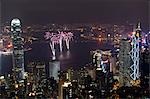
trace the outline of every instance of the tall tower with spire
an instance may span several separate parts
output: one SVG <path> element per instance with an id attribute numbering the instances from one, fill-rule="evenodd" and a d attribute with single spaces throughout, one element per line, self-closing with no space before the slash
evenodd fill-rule
<path id="1" fill-rule="evenodd" d="M 130 54 L 132 62 L 132 64 L 130 68 L 131 69 L 131 73 L 130 76 L 132 80 L 131 84 L 132 82 L 132 86 L 133 85 L 138 82 L 135 81 L 139 81 L 140 74 L 139 69 L 140 54 L 141 39 L 141 26 L 140 21 L 137 25 L 136 29 L 135 30 L 132 35 L 131 42 L 131 50 Z"/>
<path id="2" fill-rule="evenodd" d="M 140 38 L 139 39 L 139 47 L 141 50 L 142 42 L 142 36 L 141 23 L 139 22 L 136 27 L 136 32 L 135 30 L 136 34 L 136 37 Z"/>

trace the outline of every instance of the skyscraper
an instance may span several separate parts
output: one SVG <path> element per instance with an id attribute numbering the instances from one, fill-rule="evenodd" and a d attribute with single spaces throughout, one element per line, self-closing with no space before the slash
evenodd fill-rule
<path id="1" fill-rule="evenodd" d="M 132 65 L 130 66 L 131 72 L 130 76 L 132 80 L 132 85 L 136 85 L 139 84 L 140 72 L 139 68 L 140 62 L 140 52 L 142 44 L 141 43 L 141 28 L 140 23 L 138 23 L 136 29 L 133 33 L 131 39 L 131 50 L 130 54 L 132 61 Z"/>
<path id="2" fill-rule="evenodd" d="M 22 33 L 21 28 L 21 23 L 19 19 L 13 19 L 11 22 L 11 28 L 12 36 L 13 50 L 13 69 L 15 77 L 16 80 L 19 81 L 23 79 L 24 79 L 24 55 L 23 44 L 23 40 L 21 36 L 21 31 Z"/>
<path id="3" fill-rule="evenodd" d="M 131 42 L 128 42 L 130 41 L 126 39 L 122 39 L 122 42 L 121 40 L 120 45 L 119 59 L 120 67 L 119 72 L 120 74 L 120 83 L 123 85 L 128 86 L 132 85 L 134 86 L 138 86 L 140 83 L 140 72 L 139 68 L 140 58 L 141 40 L 141 31 L 140 24 L 139 22 L 135 30 L 132 34 L 131 38 Z"/>
<path id="4" fill-rule="evenodd" d="M 123 86 L 130 86 L 130 80 L 131 82 L 130 73 L 131 60 L 129 52 L 130 52 L 131 48 L 130 43 L 128 39 L 123 39 L 120 41 L 120 45 L 119 58 L 119 81 L 122 87 Z"/>
<path id="5" fill-rule="evenodd" d="M 49 75 L 50 77 L 54 77 L 55 80 L 58 80 L 59 79 L 58 75 L 58 71 L 60 71 L 60 62 L 58 61 L 51 61 L 53 62 L 49 62 Z"/>

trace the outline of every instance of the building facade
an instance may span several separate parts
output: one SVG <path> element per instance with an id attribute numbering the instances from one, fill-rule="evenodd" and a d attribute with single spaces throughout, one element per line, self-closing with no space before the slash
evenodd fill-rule
<path id="1" fill-rule="evenodd" d="M 54 77 L 55 80 L 59 80 L 58 73 L 59 70 L 60 72 L 60 62 L 58 61 L 51 61 L 53 62 L 49 62 L 49 75 L 50 77 Z"/>
<path id="2" fill-rule="evenodd" d="M 130 86 L 130 80 L 131 82 L 130 74 L 130 70 L 131 62 L 130 53 L 129 53 L 131 49 L 130 43 L 128 39 L 123 39 L 120 41 L 120 45 L 119 58 L 119 81 L 122 87 L 123 86 Z"/>
<path id="3" fill-rule="evenodd" d="M 21 28 L 21 23 L 19 19 L 13 19 L 11 22 L 11 31 L 12 35 L 13 49 L 13 69 L 15 77 L 17 80 L 21 80 L 25 78 L 24 75 L 24 54 L 23 43 L 23 39 L 21 35 L 22 31 Z"/>

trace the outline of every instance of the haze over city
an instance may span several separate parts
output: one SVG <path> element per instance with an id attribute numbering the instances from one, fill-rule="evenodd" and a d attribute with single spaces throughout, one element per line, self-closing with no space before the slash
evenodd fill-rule
<path id="1" fill-rule="evenodd" d="M 11 20 L 13 17 L 17 17 L 21 18 L 23 22 L 28 24 L 29 23 L 33 24 L 34 23 L 38 24 L 43 23 L 91 23 L 89 22 L 98 23 L 120 23 L 122 24 L 128 21 L 129 22 L 133 23 L 137 21 L 138 20 L 140 20 L 144 26 L 148 26 L 148 1 L 146 0 L 121 0 L 123 1 L 115 0 L 110 0 L 112 1 L 106 0 L 60 0 L 45 0 L 41 2 L 41 0 L 2 0 L 2 21 L 5 22 Z"/>

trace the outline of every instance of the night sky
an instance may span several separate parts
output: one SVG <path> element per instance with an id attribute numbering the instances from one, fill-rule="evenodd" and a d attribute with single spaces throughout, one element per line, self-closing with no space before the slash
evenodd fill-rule
<path id="1" fill-rule="evenodd" d="M 146 26 L 148 26 L 148 0 L 2 0 L 2 22 L 10 21 L 13 17 L 19 17 L 24 23 L 25 24 L 36 24 L 59 23 L 91 23 L 89 22 L 96 23 L 123 23 L 127 21 L 134 23 L 138 21 L 139 20 Z"/>

